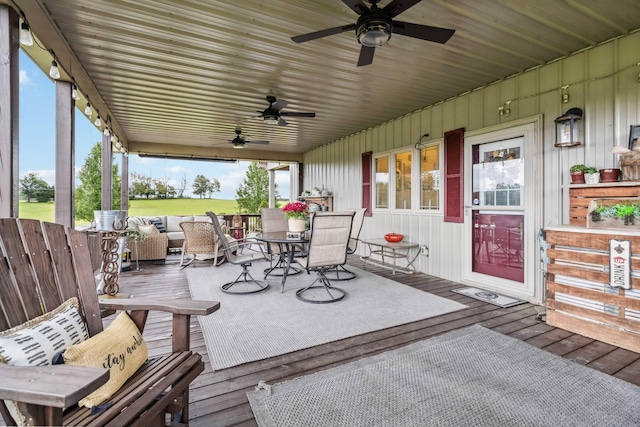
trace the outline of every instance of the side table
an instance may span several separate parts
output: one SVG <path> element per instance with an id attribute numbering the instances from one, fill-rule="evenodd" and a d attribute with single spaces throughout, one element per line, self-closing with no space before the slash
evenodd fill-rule
<path id="1" fill-rule="evenodd" d="M 389 242 L 382 238 L 377 239 L 363 240 L 360 241 L 367 246 L 370 254 L 360 257 L 363 262 L 363 268 L 369 262 L 384 268 L 391 269 L 394 276 L 397 271 L 409 274 L 416 272 L 415 266 L 413 264 L 419 253 L 419 249 L 410 259 L 410 253 L 412 249 L 418 249 L 420 245 L 417 243 L 403 241 L 395 243 Z M 398 259 L 406 261 L 406 265 L 398 265 L 397 262 Z M 371 257 L 375 255 L 381 256 L 381 261 Z"/>

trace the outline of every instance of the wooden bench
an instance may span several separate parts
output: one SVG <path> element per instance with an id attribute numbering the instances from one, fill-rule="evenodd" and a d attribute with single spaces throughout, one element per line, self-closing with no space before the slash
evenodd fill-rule
<path id="1" fill-rule="evenodd" d="M 125 309 L 142 333 L 149 310 L 160 310 L 173 314 L 172 339 L 172 353 L 149 359 L 120 389 L 109 401 L 114 405 L 98 415 L 91 415 L 89 408 L 79 407 L 75 403 L 108 381 L 108 370 L 65 365 L 22 367 L 0 364 L 0 398 L 29 404 L 29 409 L 34 418 L 32 425 L 87 425 L 132 426 L 188 425 L 189 385 L 205 367 L 199 354 L 190 352 L 190 315 L 209 315 L 220 307 L 218 302 L 177 299 L 152 300 L 147 298 L 113 299 L 99 299 L 96 293 L 96 286 L 86 234 L 57 224 L 24 219 L 2 218 L 0 224 L 0 330 L 6 330 L 52 310 L 70 298 L 77 297 L 91 337 L 103 330 L 102 315 Z M 0 411 L 6 423 L 14 425 L 6 406 L 0 400 Z"/>

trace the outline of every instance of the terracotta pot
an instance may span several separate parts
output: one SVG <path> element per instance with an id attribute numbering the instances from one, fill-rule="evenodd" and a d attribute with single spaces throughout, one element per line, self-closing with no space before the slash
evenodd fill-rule
<path id="1" fill-rule="evenodd" d="M 599 170 L 600 176 L 600 182 L 615 182 L 619 181 L 620 175 L 621 170 L 617 168 L 614 168 L 610 169 L 601 169 Z"/>
<path id="2" fill-rule="evenodd" d="M 580 171 L 581 172 L 571 172 L 571 183 L 574 184 L 584 184 L 585 182 L 584 176 L 584 172 Z"/>

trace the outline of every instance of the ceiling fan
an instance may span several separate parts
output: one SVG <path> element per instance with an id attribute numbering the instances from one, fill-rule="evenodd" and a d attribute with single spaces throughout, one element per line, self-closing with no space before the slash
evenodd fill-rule
<path id="1" fill-rule="evenodd" d="M 229 141 L 233 146 L 233 148 L 240 149 L 244 148 L 245 144 L 269 144 L 269 141 L 263 140 L 256 140 L 252 141 L 246 140 L 244 136 L 240 134 L 242 133 L 241 127 L 236 127 L 235 131 L 236 135 L 234 139 Z"/>
<path id="2" fill-rule="evenodd" d="M 357 23 L 338 27 L 331 28 L 297 36 L 291 38 L 296 44 L 348 31 L 355 30 L 358 42 L 362 45 L 357 66 L 368 65 L 372 63 L 376 47 L 384 45 L 391 37 L 392 33 L 443 44 L 447 42 L 455 32 L 455 30 L 443 28 L 397 21 L 391 19 L 398 15 L 421 1 L 422 0 L 393 0 L 382 8 L 377 7 L 378 0 L 368 0 L 371 5 L 370 9 L 360 0 L 341 0 L 359 16 Z"/>
<path id="3" fill-rule="evenodd" d="M 284 107 L 288 105 L 288 101 L 277 99 L 273 96 L 267 96 L 266 98 L 270 106 L 263 111 L 256 111 L 262 114 L 258 117 L 263 119 L 264 122 L 270 124 L 277 124 L 281 126 L 286 126 L 287 122 L 280 116 L 297 117 L 315 117 L 316 113 L 314 112 L 291 112 L 281 111 Z"/>

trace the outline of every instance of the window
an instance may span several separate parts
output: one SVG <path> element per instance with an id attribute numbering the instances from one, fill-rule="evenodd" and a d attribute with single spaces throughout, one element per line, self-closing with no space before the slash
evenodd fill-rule
<path id="1" fill-rule="evenodd" d="M 389 208 L 389 159 L 388 155 L 383 157 L 379 157 L 375 159 L 375 208 Z"/>
<path id="2" fill-rule="evenodd" d="M 522 155 L 524 138 L 520 137 L 473 146 L 473 204 L 481 206 L 503 206 L 520 207 L 524 204 L 521 196 L 524 179 L 524 160 Z"/>
<path id="3" fill-rule="evenodd" d="M 395 186 L 396 190 L 395 195 L 395 209 L 411 209 L 412 187 L 412 151 L 407 151 L 395 154 L 395 165 L 396 169 L 395 182 Z"/>
<path id="4" fill-rule="evenodd" d="M 440 184 L 439 145 L 434 145 L 420 149 L 420 209 L 427 210 L 439 210 Z"/>

